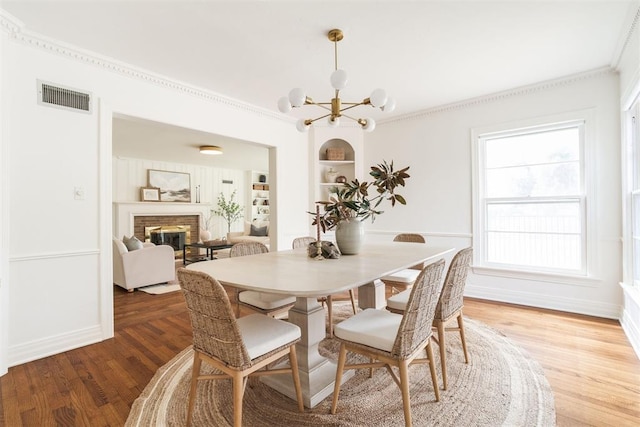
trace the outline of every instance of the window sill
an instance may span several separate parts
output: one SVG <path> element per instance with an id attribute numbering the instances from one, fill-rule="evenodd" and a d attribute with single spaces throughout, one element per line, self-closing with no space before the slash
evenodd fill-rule
<path id="1" fill-rule="evenodd" d="M 493 268 L 478 266 L 472 266 L 472 271 L 474 274 L 509 278 L 524 280 L 555 283 L 567 285 L 587 287 L 597 287 L 601 282 L 601 280 L 593 277 L 581 276 L 565 274 L 560 274 L 535 272 L 497 268 Z"/>
<path id="2" fill-rule="evenodd" d="M 640 287 L 632 285 L 627 283 L 622 283 L 621 281 L 620 285 L 624 291 L 626 295 L 633 299 L 638 306 L 640 306 Z"/>

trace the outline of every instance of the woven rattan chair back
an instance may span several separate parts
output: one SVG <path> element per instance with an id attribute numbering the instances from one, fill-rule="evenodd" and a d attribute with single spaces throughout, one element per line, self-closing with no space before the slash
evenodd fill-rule
<path id="1" fill-rule="evenodd" d="M 229 257 L 234 257 L 252 255 L 259 254 L 268 253 L 269 251 L 268 247 L 262 243 L 258 242 L 241 242 L 233 245 L 230 250 Z"/>
<path id="2" fill-rule="evenodd" d="M 316 242 L 316 238 L 312 237 L 298 237 L 293 240 L 292 244 L 292 248 L 294 249 L 303 248 L 307 248 L 310 243 L 315 242 Z"/>
<path id="3" fill-rule="evenodd" d="M 395 236 L 393 241 L 398 242 L 403 242 L 422 243 L 426 243 L 425 239 L 422 235 L 414 233 L 402 233 Z"/>
<path id="4" fill-rule="evenodd" d="M 405 359 L 410 355 L 432 335 L 432 324 L 434 319 L 436 306 L 441 292 L 442 283 L 441 279 L 445 261 L 441 259 L 434 263 L 427 265 L 421 272 L 413 286 L 406 307 L 391 353 L 394 357 Z"/>
<path id="5" fill-rule="evenodd" d="M 245 369 L 251 366 L 251 361 L 239 331 L 227 293 L 218 281 L 205 273 L 179 268 L 178 277 L 186 302 L 193 330 L 193 345 L 195 349 L 236 369 Z"/>
<path id="6" fill-rule="evenodd" d="M 456 315 L 463 306 L 463 295 L 470 265 L 472 260 L 473 252 L 472 248 L 468 247 L 459 251 L 452 260 L 445 278 L 441 294 L 436 308 L 435 319 L 444 321 L 448 320 L 451 316 Z"/>

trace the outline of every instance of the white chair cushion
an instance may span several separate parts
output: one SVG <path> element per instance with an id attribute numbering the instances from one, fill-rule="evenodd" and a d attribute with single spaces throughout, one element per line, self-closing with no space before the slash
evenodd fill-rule
<path id="1" fill-rule="evenodd" d="M 392 350 L 402 318 L 402 315 L 391 313 L 385 310 L 369 309 L 360 312 L 346 320 L 337 324 L 334 328 L 334 335 L 341 339 L 365 345 L 390 352 Z"/>
<path id="2" fill-rule="evenodd" d="M 244 303 L 263 309 L 268 310 L 291 304 L 295 303 L 296 299 L 295 297 L 279 294 L 267 293 L 255 291 L 244 291 L 239 293 L 239 300 Z"/>
<path id="3" fill-rule="evenodd" d="M 383 277 L 382 276 L 381 280 L 386 281 L 385 280 L 402 283 L 410 284 L 414 282 L 417 278 L 421 270 L 411 269 L 405 269 Z"/>
<path id="4" fill-rule="evenodd" d="M 404 311 L 406 307 L 411 291 L 411 288 L 401 292 L 387 299 L 387 307 L 400 311 Z"/>
<path id="5" fill-rule="evenodd" d="M 236 319 L 250 359 L 254 359 L 301 337 L 301 329 L 296 325 L 260 314 L 253 314 Z"/>

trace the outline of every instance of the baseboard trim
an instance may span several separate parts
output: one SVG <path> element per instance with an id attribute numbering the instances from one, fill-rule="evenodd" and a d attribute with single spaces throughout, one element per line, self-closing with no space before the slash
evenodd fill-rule
<path id="1" fill-rule="evenodd" d="M 86 328 L 21 344 L 8 347 L 8 363 L 9 367 L 18 365 L 80 347 L 102 341 L 103 334 L 100 326 L 96 325 L 91 327 Z"/>
<path id="2" fill-rule="evenodd" d="M 555 296 L 551 298 L 547 295 L 516 291 L 502 288 L 492 288 L 472 285 L 468 283 L 465 288 L 465 296 L 475 298 L 508 303 L 555 310 L 604 318 L 620 320 L 621 307 L 615 304 L 596 302 L 578 299 Z"/>

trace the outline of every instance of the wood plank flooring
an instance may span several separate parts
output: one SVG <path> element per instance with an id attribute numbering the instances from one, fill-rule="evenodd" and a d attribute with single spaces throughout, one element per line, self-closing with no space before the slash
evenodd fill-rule
<path id="1" fill-rule="evenodd" d="M 115 338 L 106 341 L 10 368 L 8 374 L 0 378 L 0 426 L 14 427 L 23 426 L 123 426 L 132 405 L 158 368 L 191 343 L 191 328 L 182 295 L 178 292 L 161 295 L 150 295 L 139 291 L 128 293 L 114 286 L 115 312 Z M 617 321 L 484 301 L 467 299 L 464 315 L 484 322 L 507 336 L 527 350 L 541 363 L 554 392 L 558 426 L 640 426 L 640 364 Z M 348 299 L 347 294 L 337 299 Z"/>

